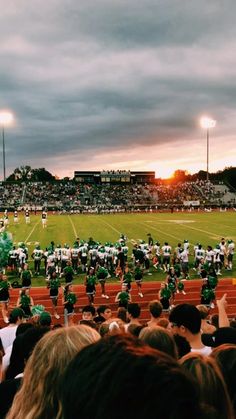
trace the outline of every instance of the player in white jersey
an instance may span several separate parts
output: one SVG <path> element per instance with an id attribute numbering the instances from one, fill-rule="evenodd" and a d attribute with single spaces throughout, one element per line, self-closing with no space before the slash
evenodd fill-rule
<path id="1" fill-rule="evenodd" d="M 188 279 L 189 277 L 188 272 L 189 274 L 189 254 L 187 248 L 185 249 L 180 249 L 180 262 L 181 268 L 183 279 Z"/>
<path id="2" fill-rule="evenodd" d="M 226 242 L 224 238 L 222 238 L 220 244 L 219 242 L 220 250 L 220 255 L 221 267 L 225 267 L 226 250 Z"/>
<path id="3" fill-rule="evenodd" d="M 234 244 L 233 240 L 229 239 L 228 241 L 227 252 L 227 268 L 228 270 L 232 270 L 233 264 L 233 257 L 235 248 L 235 244 Z"/>
<path id="4" fill-rule="evenodd" d="M 42 223 L 42 227 L 45 228 L 47 227 L 47 212 L 45 211 L 43 211 L 41 215 Z"/>
<path id="5" fill-rule="evenodd" d="M 6 229 L 9 224 L 9 219 L 8 212 L 6 209 L 4 212 L 4 218 L 3 216 L 4 223 L 4 227 L 5 225 Z"/>
<path id="6" fill-rule="evenodd" d="M 198 273 L 200 273 L 201 266 L 201 262 L 205 257 L 205 251 L 200 243 L 197 244 L 199 245 L 194 246 L 194 254 L 195 258 L 194 263 L 194 270 L 198 269 Z"/>
<path id="7" fill-rule="evenodd" d="M 172 248 L 171 247 L 168 243 L 169 242 L 165 242 L 161 249 L 162 250 L 163 260 L 163 268 L 165 272 L 169 271 L 170 265 L 171 252 Z"/>
<path id="8" fill-rule="evenodd" d="M 208 267 L 213 266 L 214 264 L 214 252 L 212 248 L 213 247 L 209 245 L 208 247 L 207 245 L 207 249 L 205 253 L 205 262 L 207 263 Z"/>
<path id="9" fill-rule="evenodd" d="M 33 250 L 32 255 L 31 255 L 34 261 L 34 267 L 35 275 L 39 275 L 40 273 L 41 261 L 44 255 L 44 251 L 41 249 L 39 245 L 36 245 L 35 249 Z"/>
<path id="10" fill-rule="evenodd" d="M 67 262 L 70 261 L 71 256 L 71 252 L 68 244 L 65 244 L 63 248 L 61 248 L 61 271 L 63 271 L 63 269 L 67 266 Z"/>
<path id="11" fill-rule="evenodd" d="M 221 275 L 221 271 L 220 271 L 222 264 L 221 265 L 220 250 L 220 246 L 218 243 L 213 250 L 214 254 L 214 267 L 216 271 L 217 276 L 218 275 Z"/>
<path id="12" fill-rule="evenodd" d="M 186 250 L 189 254 L 189 243 L 188 239 L 185 239 L 184 242 L 183 247 L 185 252 Z"/>
<path id="13" fill-rule="evenodd" d="M 75 273 L 79 272 L 78 271 L 79 259 L 79 254 L 80 250 L 79 249 L 78 244 L 76 241 L 71 249 L 71 255 L 72 267 Z"/>
<path id="14" fill-rule="evenodd" d="M 16 209 L 14 212 L 13 218 L 14 224 L 18 224 L 19 220 L 18 216 L 18 212 Z"/>
<path id="15" fill-rule="evenodd" d="M 30 224 L 30 213 L 28 209 L 26 209 L 25 212 L 25 220 L 26 224 Z"/>

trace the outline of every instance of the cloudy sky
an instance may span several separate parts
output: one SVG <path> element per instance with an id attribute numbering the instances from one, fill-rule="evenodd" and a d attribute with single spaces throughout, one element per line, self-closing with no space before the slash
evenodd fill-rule
<path id="1" fill-rule="evenodd" d="M 236 165 L 236 23 L 236 0 L 139 0 L 8 0 L 0 0 L 0 109 L 10 109 L 14 115 L 14 125 L 5 128 L 7 174 L 11 173 L 17 166 L 29 164 L 32 168 L 43 167 L 60 176 L 72 176 L 75 170 L 126 169 L 135 170 L 155 170 L 157 177 L 166 177 L 178 169 L 185 169 L 192 173 L 206 168 L 206 133 L 199 125 L 200 115 L 208 115 L 217 121 L 217 125 L 210 133 L 210 172 Z M 2 158 L 0 158 L 0 178 L 2 178 Z"/>

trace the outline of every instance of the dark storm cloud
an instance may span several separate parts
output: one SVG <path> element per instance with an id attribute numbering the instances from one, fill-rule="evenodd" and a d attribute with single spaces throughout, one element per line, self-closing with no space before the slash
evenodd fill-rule
<path id="1" fill-rule="evenodd" d="M 236 60 L 234 55 L 236 28 L 234 21 L 236 5 L 232 0 L 227 0 L 223 3 L 219 0 L 183 2 L 179 0 L 148 0 L 144 2 L 117 0 L 112 1 L 104 0 L 90 0 L 78 2 L 74 0 L 22 1 L 13 0 L 7 4 L 0 0 L 1 11 L 0 22 L 0 108 L 11 108 L 16 118 L 16 125 L 6 130 L 8 171 L 13 170 L 17 165 L 26 163 L 54 170 L 56 159 L 85 163 L 90 156 L 104 151 L 129 150 L 143 146 L 147 147 L 194 143 L 199 136 L 195 123 L 201 113 L 210 111 L 217 120 L 221 120 L 222 130 L 232 136 L 233 122 L 233 110 L 236 104 L 235 86 Z"/>

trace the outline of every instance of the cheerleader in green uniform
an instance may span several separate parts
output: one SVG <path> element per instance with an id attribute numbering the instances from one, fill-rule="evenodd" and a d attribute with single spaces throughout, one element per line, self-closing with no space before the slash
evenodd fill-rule
<path id="1" fill-rule="evenodd" d="M 17 307 L 21 308 L 24 312 L 24 317 L 28 319 L 28 318 L 32 317 L 31 307 L 35 304 L 34 303 L 32 297 L 30 297 L 29 293 L 29 289 L 22 289 L 20 292 L 19 299 L 18 297 L 17 303 Z"/>
<path id="2" fill-rule="evenodd" d="M 132 274 L 129 269 L 128 263 L 126 263 L 126 264 L 123 277 L 122 280 L 122 282 L 126 284 L 127 286 L 128 291 L 130 292 L 131 290 Z"/>
<path id="3" fill-rule="evenodd" d="M 140 262 L 138 261 L 135 267 L 134 272 L 134 277 L 136 284 L 138 288 L 138 295 L 141 297 L 143 297 L 142 291 L 141 287 L 142 287 L 143 274 L 143 270 L 142 270 Z"/>
<path id="4" fill-rule="evenodd" d="M 206 307 L 214 308 L 215 293 L 214 289 L 212 289 L 210 284 L 208 278 L 205 278 L 203 284 L 201 288 L 201 295 L 200 293 L 201 300 L 201 304 L 208 306 Z"/>
<path id="5" fill-rule="evenodd" d="M 177 284 L 177 293 L 183 293 L 181 294 L 186 295 L 186 293 L 184 289 L 184 282 L 180 280 L 179 280 Z"/>
<path id="6" fill-rule="evenodd" d="M 62 302 L 64 306 L 65 326 L 69 326 L 75 324 L 73 323 L 74 307 L 75 302 L 76 304 L 77 299 L 76 295 L 73 292 L 73 288 L 72 284 L 67 284 L 64 290 L 64 293 Z"/>
<path id="7" fill-rule="evenodd" d="M 108 271 L 104 266 L 100 265 L 99 265 L 97 269 L 96 275 L 97 279 L 101 286 L 102 296 L 104 298 L 109 299 L 109 296 L 106 294 L 105 289 L 106 278 L 107 278 L 109 273 Z"/>
<path id="8" fill-rule="evenodd" d="M 96 276 L 94 272 L 94 268 L 92 267 L 90 267 L 88 274 L 85 278 L 85 280 L 84 284 L 86 288 L 86 293 L 88 297 L 89 306 L 90 304 L 91 306 L 94 302 L 94 297 L 96 293 L 96 286 L 97 280 Z"/>
<path id="9" fill-rule="evenodd" d="M 7 277 L 7 276 L 1 273 L 0 276 L 0 300 L 2 315 L 3 319 L 5 323 L 9 323 L 8 316 L 8 305 L 10 297 L 9 292 L 10 286 L 10 282 L 8 282 Z"/>
<path id="10" fill-rule="evenodd" d="M 126 310 L 128 307 L 128 305 L 131 301 L 131 296 L 129 292 L 127 284 L 123 282 L 121 287 L 121 291 L 117 293 L 117 294 L 115 298 L 115 302 L 118 302 L 118 307 L 124 307 Z"/>
<path id="11" fill-rule="evenodd" d="M 161 285 L 159 292 L 159 299 L 162 305 L 163 309 L 164 312 L 168 312 L 170 308 L 170 300 L 172 295 L 171 291 L 168 286 L 168 284 L 163 282 Z"/>
<path id="12" fill-rule="evenodd" d="M 31 288 L 32 273 L 28 268 L 28 264 L 26 264 L 25 263 L 24 268 L 21 273 L 22 288 L 24 289 L 28 289 Z"/>
<path id="13" fill-rule="evenodd" d="M 51 279 L 47 280 L 48 283 L 47 288 L 49 288 L 50 298 L 52 302 L 53 308 L 53 313 L 55 318 L 58 319 L 60 318 L 59 314 L 57 312 L 57 305 L 58 301 L 59 289 L 61 285 L 59 278 L 58 279 L 57 275 L 56 271 L 55 271 L 51 273 L 50 278 Z"/>

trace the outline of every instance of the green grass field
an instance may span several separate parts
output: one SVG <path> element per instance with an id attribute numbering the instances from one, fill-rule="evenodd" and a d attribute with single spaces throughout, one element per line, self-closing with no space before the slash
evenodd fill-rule
<path id="1" fill-rule="evenodd" d="M 233 239 L 236 243 L 236 216 L 235 212 L 230 212 L 222 213 L 218 212 L 206 213 L 184 213 L 179 213 L 118 214 L 102 215 L 48 215 L 47 229 L 43 229 L 40 215 L 31 215 L 31 223 L 26 225 L 23 214 L 19 214 L 19 225 L 13 225 L 13 218 L 11 215 L 8 230 L 13 235 L 13 241 L 16 245 L 21 241 L 25 242 L 29 250 L 29 256 L 31 254 L 36 242 L 40 243 L 41 248 L 45 249 L 49 245 L 52 240 L 57 244 L 62 244 L 67 243 L 72 246 L 76 237 L 86 240 L 91 236 L 95 240 L 104 243 L 108 241 L 114 242 L 118 240 L 121 233 L 125 234 L 128 238 L 129 253 L 131 254 L 134 242 L 136 242 L 140 239 L 147 240 L 147 233 L 151 233 L 154 241 L 158 240 L 162 245 L 166 240 L 174 249 L 178 242 L 183 242 L 184 239 L 188 239 L 190 244 L 191 253 L 193 253 L 193 247 L 198 241 L 205 247 L 209 245 L 215 246 L 223 237 L 227 239 Z M 164 276 L 163 272 L 158 272 L 153 268 L 151 271 L 153 276 L 145 276 L 145 280 L 162 280 Z M 222 270 L 223 277 L 236 277 L 236 263 L 234 259 L 234 267 L 233 271 Z M 34 279 L 34 285 L 45 285 L 44 276 Z M 79 283 L 83 281 L 83 275 L 78 275 L 75 282 Z M 190 278 L 197 278 L 196 274 L 191 268 L 190 273 Z M 32 260 L 29 265 L 32 267 Z"/>

